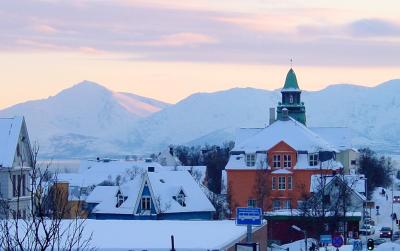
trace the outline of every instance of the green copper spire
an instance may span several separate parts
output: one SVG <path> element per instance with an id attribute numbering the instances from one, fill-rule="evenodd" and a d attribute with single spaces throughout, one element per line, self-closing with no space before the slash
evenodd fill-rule
<path id="1" fill-rule="evenodd" d="M 296 90 L 300 91 L 300 88 L 299 88 L 296 75 L 293 69 L 291 68 L 287 74 L 284 86 L 282 90 L 283 91 L 296 91 Z"/>
<path id="2" fill-rule="evenodd" d="M 298 85 L 297 80 L 295 73 L 292 68 L 291 68 L 287 74 L 284 86 L 281 91 L 282 97 L 282 101 L 278 103 L 277 110 L 277 120 L 284 120 L 285 118 L 283 113 L 283 109 L 287 109 L 289 116 L 303 124 L 306 125 L 306 121 L 305 108 L 304 104 L 301 100 L 301 91 Z"/>

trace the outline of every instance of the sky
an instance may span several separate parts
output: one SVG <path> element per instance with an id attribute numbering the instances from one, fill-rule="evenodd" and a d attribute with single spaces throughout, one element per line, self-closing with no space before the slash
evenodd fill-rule
<path id="1" fill-rule="evenodd" d="M 371 86 L 400 77 L 400 0 L 377 1 L 373 0 L 318 0 L 125 0 L 12 0 L 0 3 L 0 109 L 27 100 L 45 98 L 84 80 L 94 81 L 112 90 L 129 92 L 174 103 L 195 92 L 211 92 L 236 87 L 250 87 L 266 89 L 276 89 L 282 87 L 287 72 L 291 66 L 291 58 L 301 88 L 307 90 L 318 90 L 335 83 L 349 83 Z"/>

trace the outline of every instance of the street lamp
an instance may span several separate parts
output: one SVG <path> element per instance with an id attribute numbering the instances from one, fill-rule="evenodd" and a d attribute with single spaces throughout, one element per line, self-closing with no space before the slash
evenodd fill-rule
<path id="1" fill-rule="evenodd" d="M 305 240 L 305 251 L 307 251 L 307 232 L 304 230 L 303 230 L 299 227 L 295 225 L 290 226 L 297 231 L 302 232 L 303 232 Z"/>

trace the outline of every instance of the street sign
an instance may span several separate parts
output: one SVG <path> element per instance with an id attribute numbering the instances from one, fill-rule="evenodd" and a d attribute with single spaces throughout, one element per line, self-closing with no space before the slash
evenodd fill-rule
<path id="1" fill-rule="evenodd" d="M 332 236 L 330 235 L 320 235 L 320 242 L 323 244 L 331 244 L 332 242 Z"/>
<path id="2" fill-rule="evenodd" d="M 362 246 L 362 241 L 360 240 L 354 240 L 353 243 L 353 251 L 360 251 L 364 250 L 362 248 L 363 244 Z"/>
<path id="3" fill-rule="evenodd" d="M 241 208 L 240 207 L 236 209 L 236 224 L 239 225 L 262 225 L 262 213 L 261 208 L 253 208 L 251 207 Z"/>
<path id="4" fill-rule="evenodd" d="M 337 248 L 341 247 L 342 246 L 344 241 L 342 236 L 339 235 L 335 235 L 332 240 L 332 245 Z"/>

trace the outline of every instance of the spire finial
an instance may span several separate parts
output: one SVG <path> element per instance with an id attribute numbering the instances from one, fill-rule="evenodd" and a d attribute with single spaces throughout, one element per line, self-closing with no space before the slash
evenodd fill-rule
<path id="1" fill-rule="evenodd" d="M 293 60 L 294 59 L 290 58 L 290 65 L 292 69 L 293 64 Z"/>

